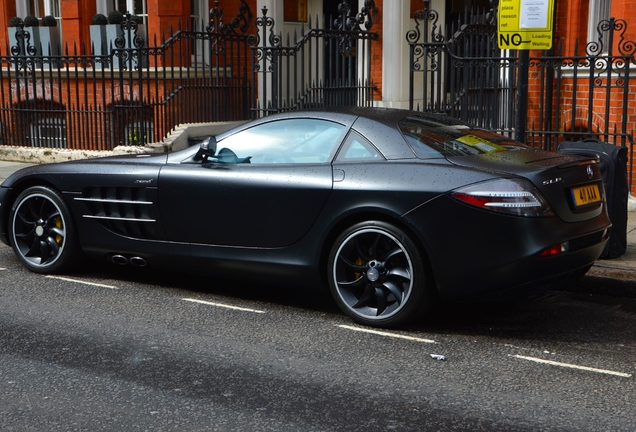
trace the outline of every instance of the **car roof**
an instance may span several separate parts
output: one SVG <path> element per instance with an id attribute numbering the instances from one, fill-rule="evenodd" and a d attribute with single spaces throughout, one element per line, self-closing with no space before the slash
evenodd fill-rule
<path id="1" fill-rule="evenodd" d="M 398 126 L 399 122 L 408 117 L 431 121 L 438 124 L 457 125 L 465 125 L 465 123 L 442 114 L 433 114 L 403 109 L 376 107 L 329 107 L 322 108 L 298 110 L 274 114 L 257 119 L 220 134 L 217 137 L 219 141 L 230 135 L 242 130 L 247 129 L 259 124 L 286 119 L 308 117 L 327 119 L 340 122 L 347 125 L 372 142 L 387 159 L 392 160 L 417 159 L 417 155 L 405 139 Z"/>

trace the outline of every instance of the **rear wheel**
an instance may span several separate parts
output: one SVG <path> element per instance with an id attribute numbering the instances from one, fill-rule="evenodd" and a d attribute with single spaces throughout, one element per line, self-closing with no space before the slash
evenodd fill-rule
<path id="1" fill-rule="evenodd" d="M 344 231 L 335 242 L 330 252 L 328 264 L 329 286 L 336 301 L 342 310 L 355 321 L 369 326 L 390 327 L 406 323 L 423 315 L 431 308 L 432 294 L 432 281 L 418 248 L 405 232 L 394 225 L 378 221 L 370 221 L 357 224 Z"/>
<path id="2" fill-rule="evenodd" d="M 68 208 L 57 192 L 42 186 L 35 186 L 27 189 L 18 196 L 10 213 L 9 222 L 9 235 L 14 251 L 23 264 L 32 271 L 39 273 L 54 273 L 70 267 L 78 257 L 77 237 Z"/>

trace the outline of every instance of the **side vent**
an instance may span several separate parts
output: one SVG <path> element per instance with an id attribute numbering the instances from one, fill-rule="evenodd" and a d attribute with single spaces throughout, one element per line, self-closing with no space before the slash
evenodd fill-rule
<path id="1" fill-rule="evenodd" d="M 154 239 L 158 237 L 157 229 L 156 210 L 155 204 L 150 195 L 155 199 L 155 190 L 144 188 L 116 187 L 111 188 L 101 187 L 86 188 L 81 196 L 74 199 L 86 204 L 86 210 L 83 215 L 84 218 L 97 220 L 107 229 L 120 235 L 136 238 L 149 239 Z"/>

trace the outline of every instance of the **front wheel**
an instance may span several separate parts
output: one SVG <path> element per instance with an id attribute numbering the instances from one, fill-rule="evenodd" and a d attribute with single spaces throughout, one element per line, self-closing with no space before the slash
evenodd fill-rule
<path id="1" fill-rule="evenodd" d="M 336 301 L 342 310 L 356 322 L 366 325 L 380 327 L 391 327 L 407 323 L 423 315 L 430 309 L 432 300 L 432 281 L 418 248 L 405 232 L 391 224 L 378 221 L 369 221 L 354 225 L 343 232 L 336 240 L 329 255 L 328 266 L 329 287 Z"/>
<path id="2" fill-rule="evenodd" d="M 49 188 L 41 186 L 33 186 L 23 191 L 15 201 L 9 216 L 9 237 L 15 253 L 20 260 L 29 270 L 39 273 L 54 273 L 70 267 L 78 257 L 77 239 L 75 230 L 72 224 L 70 213 L 65 203 L 57 193 Z"/>

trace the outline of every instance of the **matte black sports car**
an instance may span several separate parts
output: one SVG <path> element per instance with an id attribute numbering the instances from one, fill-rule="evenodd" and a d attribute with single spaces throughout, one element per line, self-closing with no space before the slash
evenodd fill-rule
<path id="1" fill-rule="evenodd" d="M 435 299 L 468 299 L 509 290 L 519 293 L 549 287 L 587 270 L 602 252 L 611 225 L 605 210 L 604 192 L 597 160 L 535 150 L 499 135 L 471 128 L 447 117 L 388 109 L 344 109 L 335 111 L 294 112 L 258 119 L 181 151 L 162 155 L 116 157 L 28 167 L 9 177 L 0 188 L 0 236 L 29 270 L 41 273 L 66 271 L 82 254 L 120 264 L 155 266 L 307 288 L 328 286 L 341 309 L 357 322 L 375 326 L 394 326 L 426 314 Z"/>

